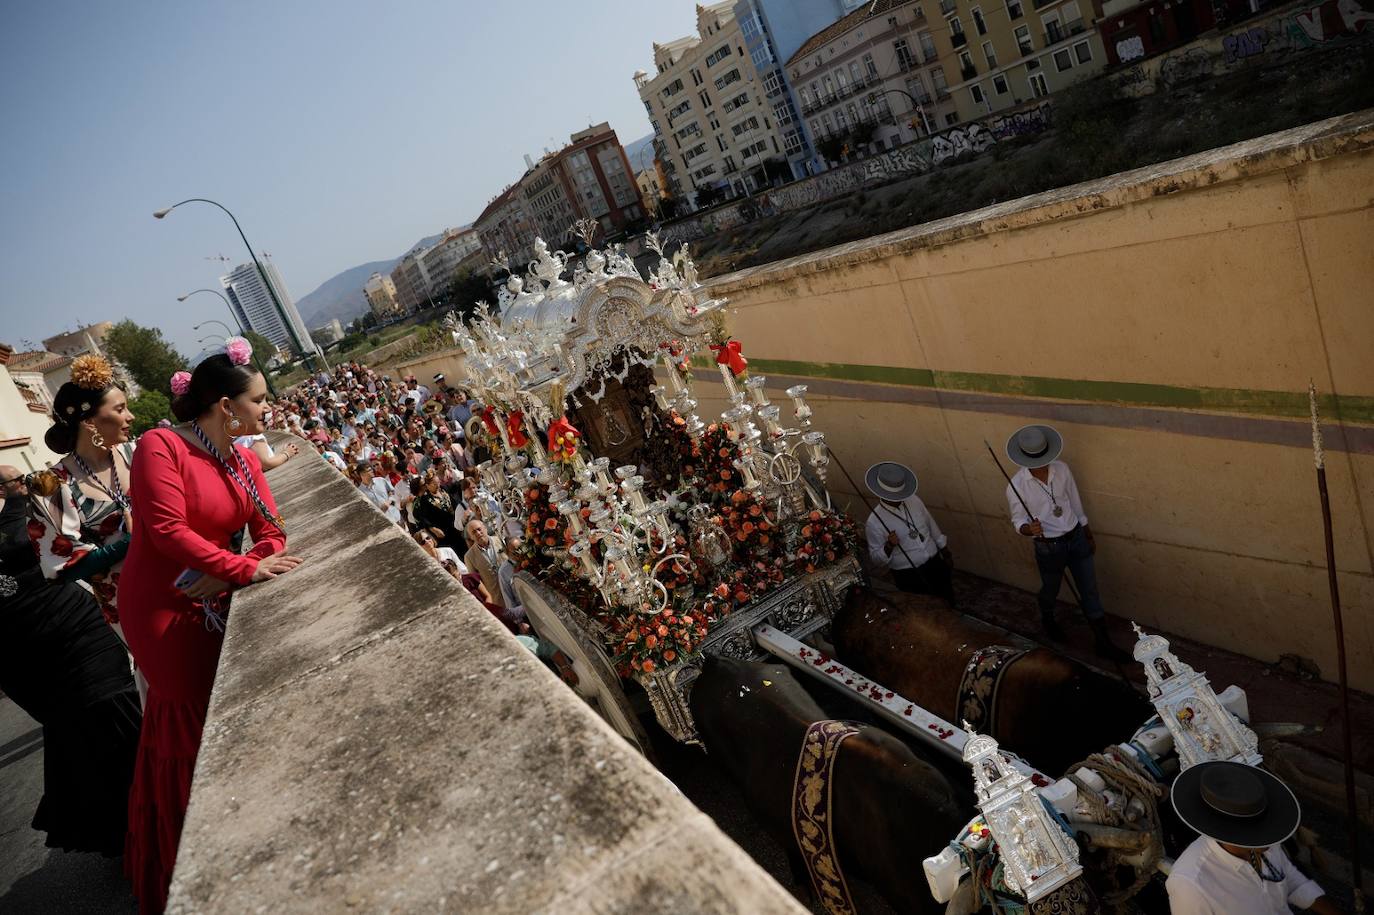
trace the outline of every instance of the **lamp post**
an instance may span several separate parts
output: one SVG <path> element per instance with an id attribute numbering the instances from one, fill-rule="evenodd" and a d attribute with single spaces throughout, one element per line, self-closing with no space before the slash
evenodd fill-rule
<path id="1" fill-rule="evenodd" d="M 241 237 L 278 313 L 292 341 L 306 363 L 308 369 L 313 369 L 313 355 L 303 344 L 277 295 L 275 288 L 268 278 L 263 267 L 236 218 L 228 209 L 218 202 L 205 198 L 188 198 L 169 207 L 158 210 L 153 213 L 154 218 L 161 220 L 173 210 L 187 203 L 194 202 L 203 202 L 217 207 L 227 214 L 235 226 Z"/>
<path id="2" fill-rule="evenodd" d="M 930 123 L 922 104 L 907 91 L 900 89 L 882 89 L 868 93 L 867 100 L 870 105 L 875 105 L 879 94 L 895 93 L 903 95 L 910 101 L 912 108 L 920 114 L 927 136 L 933 135 Z"/>
<path id="3" fill-rule="evenodd" d="M 239 328 L 239 333 L 246 338 L 246 330 L 227 298 L 217 290 L 206 288 L 201 288 L 177 297 L 177 302 L 184 302 L 192 295 L 200 293 L 208 293 L 216 295 L 223 301 Z M 270 394 L 275 398 L 276 392 L 270 376 L 254 352 L 253 356 L 255 364 L 264 378 Z M 233 332 L 226 323 L 212 319 L 193 326 L 193 330 L 198 330 L 206 324 L 217 324 L 225 328 L 227 335 L 232 336 Z"/>

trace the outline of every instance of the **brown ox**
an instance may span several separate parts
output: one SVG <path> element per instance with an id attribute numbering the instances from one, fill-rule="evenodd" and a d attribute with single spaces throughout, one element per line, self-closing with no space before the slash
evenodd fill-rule
<path id="1" fill-rule="evenodd" d="M 832 785 L 833 831 L 841 868 L 847 877 L 863 877 L 899 912 L 937 913 L 945 909 L 931 897 L 921 866 L 922 859 L 941 850 L 975 812 L 971 791 L 956 788 L 933 766 L 914 755 L 902 742 L 876 727 L 859 725 L 859 733 L 840 744 Z M 807 887 L 810 883 L 793 835 L 792 810 L 794 780 L 801 743 L 810 723 L 829 718 L 784 666 L 708 657 L 690 695 L 691 709 L 709 755 L 739 784 L 752 811 L 787 852 L 797 881 Z"/>
<path id="2" fill-rule="evenodd" d="M 832 623 L 837 660 L 950 722 L 959 725 L 958 692 L 969 658 L 981 647 L 1008 643 L 1009 632 L 955 613 L 941 598 L 900 592 L 880 593 L 856 588 Z M 1000 686 L 992 736 L 1005 748 L 1018 754 L 1051 777 L 1061 776 L 1069 766 L 1114 743 L 1125 741 L 1155 711 L 1142 695 L 1118 678 L 1107 677 L 1043 647 L 1036 647 L 1006 667 Z"/>

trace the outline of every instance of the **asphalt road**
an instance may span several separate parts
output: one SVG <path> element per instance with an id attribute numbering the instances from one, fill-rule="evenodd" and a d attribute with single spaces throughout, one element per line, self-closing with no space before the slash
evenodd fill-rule
<path id="1" fill-rule="evenodd" d="M 108 859 L 92 853 L 70 853 L 44 847 L 44 834 L 33 830 L 29 825 L 43 790 L 43 751 L 41 727 L 7 698 L 0 696 L 0 913 L 7 915 L 28 915 L 32 913 L 74 915 L 136 912 L 136 905 L 122 874 L 122 859 Z"/>

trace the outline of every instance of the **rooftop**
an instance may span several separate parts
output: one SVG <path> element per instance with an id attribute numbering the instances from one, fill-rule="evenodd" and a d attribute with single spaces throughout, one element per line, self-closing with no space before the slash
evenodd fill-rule
<path id="1" fill-rule="evenodd" d="M 786 63 L 788 67 L 860 25 L 864 22 L 910 2 L 910 0 L 875 0 L 843 17 L 810 37 L 794 54 Z"/>

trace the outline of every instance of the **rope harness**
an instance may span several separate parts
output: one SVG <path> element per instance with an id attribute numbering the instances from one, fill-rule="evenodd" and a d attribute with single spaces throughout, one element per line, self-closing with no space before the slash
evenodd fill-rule
<path id="1" fill-rule="evenodd" d="M 1104 888 L 1103 900 L 1113 906 L 1134 897 L 1152 878 L 1163 855 L 1163 837 L 1158 805 L 1167 790 L 1138 759 L 1113 752 L 1092 754 L 1085 760 L 1069 768 L 1067 778 L 1077 787 L 1079 800 L 1085 805 L 1095 823 L 1148 834 L 1150 840 L 1140 864 L 1129 864 L 1121 859 L 1132 854 L 1115 849 L 1104 849 L 1109 865 L 1105 870 L 1110 874 L 1119 866 L 1133 867 L 1136 877 L 1130 885 L 1113 889 Z M 1105 785 L 1104 793 L 1100 793 L 1075 774 L 1082 767 L 1097 775 Z M 1104 794 L 1106 790 L 1113 793 L 1120 799 L 1117 805 L 1109 805 Z M 1133 818 L 1128 815 L 1136 800 L 1141 812 Z"/>

